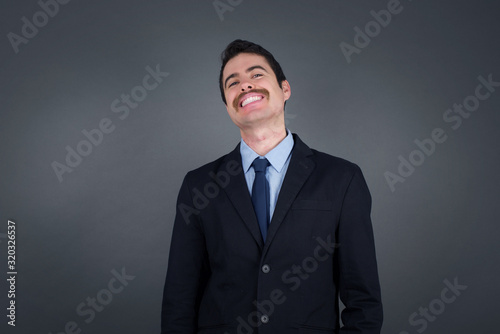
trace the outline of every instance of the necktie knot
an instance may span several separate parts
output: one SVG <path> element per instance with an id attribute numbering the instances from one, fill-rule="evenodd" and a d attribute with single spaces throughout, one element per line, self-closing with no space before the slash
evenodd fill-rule
<path id="1" fill-rule="evenodd" d="M 268 165 L 269 167 L 269 162 L 266 158 L 262 159 L 261 158 L 257 158 L 253 161 L 252 165 L 256 173 L 259 172 L 265 172 L 265 171 Z"/>

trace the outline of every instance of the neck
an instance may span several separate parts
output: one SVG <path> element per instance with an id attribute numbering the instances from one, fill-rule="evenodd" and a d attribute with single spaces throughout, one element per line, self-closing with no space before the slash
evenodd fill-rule
<path id="1" fill-rule="evenodd" d="M 247 130 L 240 130 L 242 138 L 249 147 L 261 156 L 265 155 L 275 147 L 287 136 L 287 132 L 285 127 L 277 129 L 266 128 Z"/>

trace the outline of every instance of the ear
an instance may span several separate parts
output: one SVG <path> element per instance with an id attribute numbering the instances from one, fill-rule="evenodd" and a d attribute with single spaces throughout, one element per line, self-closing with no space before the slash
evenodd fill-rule
<path id="1" fill-rule="evenodd" d="M 282 89 L 284 96 L 284 101 L 288 100 L 289 99 L 291 94 L 291 90 L 289 82 L 287 80 L 283 80 L 282 83 Z"/>

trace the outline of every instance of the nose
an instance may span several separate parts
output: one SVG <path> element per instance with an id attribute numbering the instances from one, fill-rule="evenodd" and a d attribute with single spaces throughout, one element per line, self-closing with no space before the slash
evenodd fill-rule
<path id="1" fill-rule="evenodd" d="M 253 89 L 253 85 L 250 83 L 246 82 L 242 82 L 241 85 L 241 91 L 244 92 L 244 91 Z"/>

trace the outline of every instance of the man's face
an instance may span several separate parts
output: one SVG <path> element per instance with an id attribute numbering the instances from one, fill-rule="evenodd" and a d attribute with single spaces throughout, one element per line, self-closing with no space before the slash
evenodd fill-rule
<path id="1" fill-rule="evenodd" d="M 286 80 L 282 82 L 281 89 L 277 81 L 276 76 L 265 58 L 257 54 L 241 53 L 228 61 L 224 69 L 222 78 L 223 82 L 224 92 L 227 103 L 226 107 L 229 115 L 235 124 L 241 129 L 273 127 L 280 126 L 284 127 L 284 103 L 290 96 L 290 88 L 289 84 Z"/>

